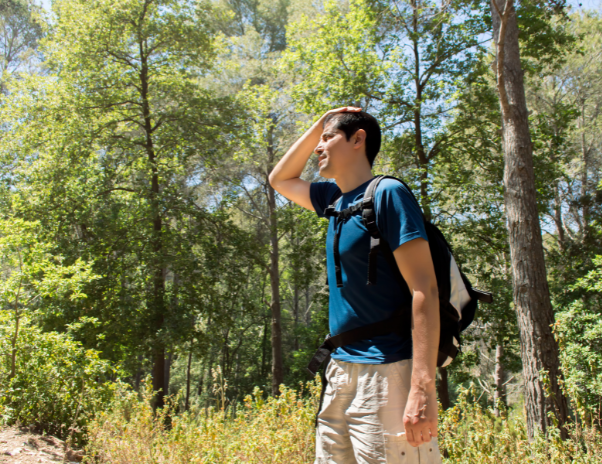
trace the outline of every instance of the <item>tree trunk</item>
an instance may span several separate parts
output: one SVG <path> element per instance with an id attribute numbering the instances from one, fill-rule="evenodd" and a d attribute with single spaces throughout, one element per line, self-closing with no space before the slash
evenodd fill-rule
<path id="1" fill-rule="evenodd" d="M 165 376 L 164 391 L 166 395 L 169 395 L 170 378 L 172 362 L 173 362 L 173 352 L 170 350 L 165 362 Z"/>
<path id="2" fill-rule="evenodd" d="M 304 322 L 307 327 L 311 324 L 311 314 L 309 310 L 310 310 L 311 303 L 310 294 L 310 290 L 308 286 L 305 291 L 305 305 Z"/>
<path id="3" fill-rule="evenodd" d="M 20 303 L 19 303 L 22 285 L 22 277 L 21 277 L 17 291 L 14 303 L 15 323 L 15 327 L 13 335 L 11 341 L 11 351 L 10 360 L 11 364 L 10 373 L 8 378 L 12 380 L 16 375 L 17 344 L 19 335 L 21 314 L 19 307 Z M 22 263 L 21 256 L 19 253 L 20 270 L 22 273 Z"/>
<path id="4" fill-rule="evenodd" d="M 299 314 L 300 292 L 299 287 L 297 283 L 295 283 L 294 290 L 294 294 L 293 298 L 294 298 L 293 304 L 294 322 L 295 337 L 294 338 L 294 349 L 296 352 L 299 348 L 299 341 L 297 333 L 299 321 Z"/>
<path id="5" fill-rule="evenodd" d="M 190 344 L 190 349 L 188 354 L 188 358 L 186 374 L 186 386 L 185 407 L 185 411 L 189 411 L 190 399 L 190 394 L 191 372 L 191 368 L 193 349 L 193 345 L 192 340 Z"/>
<path id="6" fill-rule="evenodd" d="M 449 409 L 451 405 L 449 396 L 448 373 L 446 367 L 441 367 L 438 369 L 440 374 L 439 381 L 437 384 L 437 390 L 439 401 L 443 409 L 445 410 Z"/>
<path id="7" fill-rule="evenodd" d="M 11 342 L 11 354 L 10 358 L 11 362 L 11 366 L 10 373 L 8 378 L 11 379 L 16 376 L 16 367 L 17 349 L 17 345 L 19 333 L 20 325 L 20 317 L 16 309 L 15 323 L 15 327 Z"/>
<path id="8" fill-rule="evenodd" d="M 421 205 L 426 218 L 430 221 L 431 217 L 430 199 L 428 191 L 428 186 L 429 182 L 428 175 L 428 160 L 423 141 L 421 124 L 422 120 L 421 108 L 422 96 L 424 84 L 421 79 L 422 75 L 421 64 L 420 47 L 418 42 L 420 35 L 420 17 L 419 19 L 421 5 L 418 5 L 417 0 L 411 0 L 411 4 L 413 12 L 412 23 L 413 34 L 412 43 L 412 48 L 414 56 L 414 82 L 416 95 L 414 105 L 415 147 L 419 171 L 420 171 L 420 195 Z"/>
<path id="9" fill-rule="evenodd" d="M 504 386 L 505 374 L 502 359 L 504 350 L 503 345 L 499 344 L 496 347 L 495 369 L 494 376 L 495 385 L 494 400 L 494 413 L 496 417 L 500 416 L 499 402 L 502 401 L 505 403 L 505 384 Z"/>
<path id="10" fill-rule="evenodd" d="M 269 268 L 271 288 L 271 302 L 270 306 L 272 319 L 271 326 L 272 356 L 272 394 L 275 396 L 279 394 L 279 386 L 283 383 L 284 379 L 282 344 L 281 311 L 280 290 L 279 255 L 278 224 L 275 191 L 269 183 L 269 175 L 275 163 L 275 156 L 273 144 L 273 131 L 274 125 L 269 128 L 267 153 L 268 155 L 268 168 L 265 174 L 265 183 L 267 191 L 268 209 L 270 233 L 270 263 Z"/>
<path id="11" fill-rule="evenodd" d="M 267 362 L 267 348 L 268 326 L 268 314 L 264 318 L 264 322 L 262 342 L 262 349 L 261 368 L 260 370 L 262 378 L 265 378 L 267 374 L 266 364 Z"/>
<path id="12" fill-rule="evenodd" d="M 582 222 L 582 237 L 583 243 L 586 243 L 589 231 L 590 215 L 590 211 L 588 195 L 589 191 L 588 186 L 588 171 L 589 149 L 588 151 L 585 135 L 585 121 L 586 115 L 584 102 L 581 109 L 581 146 L 582 156 L 581 189 L 581 193 L 582 215 L 583 215 Z"/>
<path id="13" fill-rule="evenodd" d="M 525 388 L 525 403 L 527 414 L 527 428 L 530 439 L 538 431 L 545 433 L 549 425 L 547 413 L 553 411 L 562 427 L 566 421 L 567 415 L 566 401 L 559 387 L 560 372 L 559 368 L 558 347 L 551 330 L 554 319 L 547 280 L 541 232 L 536 200 L 532 154 L 532 149 L 520 56 L 516 15 L 512 0 L 492 0 L 491 8 L 497 59 L 496 64 L 497 82 L 502 112 L 503 144 L 505 165 L 504 178 L 504 195 L 512 265 L 513 287 L 513 298 L 518 317 Z M 552 396 L 547 395 L 540 372 L 548 371 Z"/>
<path id="14" fill-rule="evenodd" d="M 282 342 L 280 288 L 279 261 L 278 227 L 276 213 L 275 190 L 268 184 L 268 194 L 270 229 L 270 241 L 271 245 L 270 260 L 271 305 L 270 303 L 271 315 L 272 366 L 272 395 L 279 395 L 279 386 L 284 382 Z"/>
<path id="15" fill-rule="evenodd" d="M 155 394 L 153 401 L 153 409 L 162 408 L 164 405 L 165 390 L 164 392 L 165 382 L 165 347 L 163 343 L 159 343 L 157 342 L 153 349 L 153 359 L 152 382 L 153 390 Z"/>
<path id="16" fill-rule="evenodd" d="M 565 250 L 566 242 L 565 233 L 562 215 L 562 207 L 560 195 L 560 188 L 558 182 L 555 187 L 554 212 L 554 221 L 556 226 L 559 246 L 562 252 Z"/>
<path id="17" fill-rule="evenodd" d="M 160 190 L 159 179 L 159 171 L 157 163 L 152 135 L 153 131 L 152 124 L 152 119 L 149 100 L 149 81 L 147 59 L 145 42 L 141 41 L 139 45 L 140 60 L 141 64 L 140 73 L 140 92 L 142 107 L 143 124 L 145 135 L 145 148 L 151 172 L 150 187 L 150 197 L 152 229 L 151 247 L 153 254 L 151 261 L 151 267 L 153 271 L 153 289 L 150 304 L 152 311 L 152 328 L 154 332 L 153 361 L 153 390 L 157 392 L 153 402 L 153 408 L 162 408 L 164 404 L 165 388 L 165 343 L 157 336 L 163 327 L 164 323 L 165 304 L 164 300 L 165 288 L 165 271 L 162 256 L 162 219 L 159 201 Z"/>

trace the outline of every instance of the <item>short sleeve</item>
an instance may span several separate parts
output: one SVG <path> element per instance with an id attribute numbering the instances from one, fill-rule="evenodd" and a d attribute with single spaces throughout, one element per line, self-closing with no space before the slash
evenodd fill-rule
<path id="1" fill-rule="evenodd" d="M 332 200 L 337 193 L 340 193 L 340 190 L 336 184 L 331 182 L 318 182 L 310 184 L 310 199 L 314 208 L 319 217 L 324 217 L 324 210 L 330 205 Z"/>
<path id="2" fill-rule="evenodd" d="M 402 183 L 392 179 L 385 179 L 378 185 L 375 197 L 376 203 L 377 226 L 383 237 L 389 244 L 392 251 L 396 250 L 399 246 L 414 239 L 421 238 L 428 240 L 424 225 L 422 211 L 413 197 L 412 194 Z"/>

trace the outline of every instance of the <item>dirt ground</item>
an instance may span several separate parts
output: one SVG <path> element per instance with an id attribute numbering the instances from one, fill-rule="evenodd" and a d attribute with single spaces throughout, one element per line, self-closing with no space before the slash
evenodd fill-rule
<path id="1" fill-rule="evenodd" d="M 37 435 L 14 427 L 8 428 L 0 428 L 0 463 L 23 464 L 46 463 L 79 463 L 82 459 L 83 453 L 69 449 L 65 454 L 64 449 L 64 442 L 54 437 Z"/>

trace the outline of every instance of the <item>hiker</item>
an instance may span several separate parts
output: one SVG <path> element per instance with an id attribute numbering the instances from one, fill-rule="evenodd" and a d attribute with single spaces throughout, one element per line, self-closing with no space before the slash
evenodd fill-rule
<path id="1" fill-rule="evenodd" d="M 393 252 L 394 261 L 410 291 L 404 294 L 385 259 L 376 260 L 376 281 L 367 286 L 371 237 L 358 214 L 342 217 L 332 216 L 333 210 L 342 211 L 360 203 L 374 176 L 370 170 L 381 146 L 381 130 L 375 118 L 359 108 L 344 107 L 326 112 L 287 152 L 270 174 L 270 184 L 283 196 L 323 217 L 331 213 L 327 239 L 327 273 L 330 292 L 329 309 L 330 332 L 334 335 L 390 318 L 404 301 L 411 307 L 411 321 L 407 322 L 407 336 L 401 336 L 393 332 L 339 347 L 333 352 L 325 373 L 326 386 L 316 425 L 316 463 L 390 463 L 440 463 L 441 459 L 436 440 L 438 411 L 435 385 L 440 326 L 437 282 L 422 213 L 412 194 L 404 184 L 392 179 L 383 179 L 374 191 L 374 209 L 376 225 Z M 320 176 L 336 181 L 311 183 L 299 178 L 313 151 L 318 155 Z"/>

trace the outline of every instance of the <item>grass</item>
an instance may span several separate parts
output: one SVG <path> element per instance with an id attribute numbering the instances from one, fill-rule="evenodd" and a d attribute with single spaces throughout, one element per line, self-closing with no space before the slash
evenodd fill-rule
<path id="1" fill-rule="evenodd" d="M 177 414 L 173 407 L 166 407 L 159 415 L 154 416 L 150 405 L 150 391 L 146 391 L 141 400 L 134 392 L 123 391 L 108 412 L 101 413 L 89 426 L 88 462 L 119 464 L 152 464 L 260 463 L 285 464 L 310 463 L 314 460 L 314 420 L 320 385 L 312 382 L 296 390 L 283 387 L 280 398 L 265 398 L 259 388 L 234 410 L 224 411 L 219 400 L 218 407 Z M 539 463 L 543 464 L 578 463 L 602 463 L 602 434 L 594 429 L 573 429 L 570 440 L 563 441 L 553 432 L 548 438 L 538 437 L 529 443 L 522 411 L 510 409 L 498 417 L 477 403 L 470 390 L 464 390 L 455 406 L 440 415 L 440 446 L 447 454 L 446 463 Z"/>

